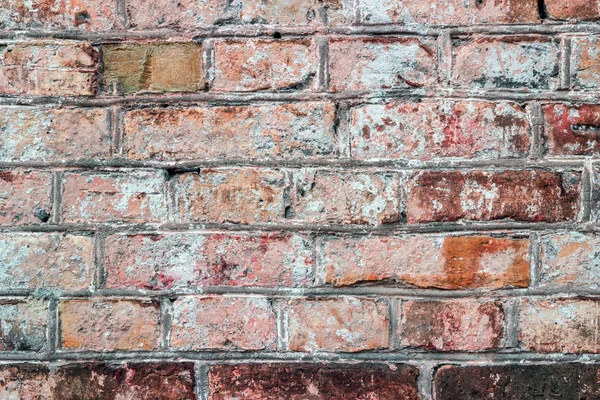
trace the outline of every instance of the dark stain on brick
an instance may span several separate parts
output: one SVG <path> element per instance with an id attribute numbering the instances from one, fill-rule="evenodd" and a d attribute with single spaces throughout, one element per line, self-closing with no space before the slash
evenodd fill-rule
<path id="1" fill-rule="evenodd" d="M 409 223 L 441 221 L 480 220 L 488 221 L 508 219 L 529 222 L 560 222 L 574 219 L 579 211 L 580 172 L 561 173 L 539 170 L 487 172 L 481 171 L 464 172 L 458 171 L 429 171 L 415 174 L 410 184 L 408 209 Z M 474 203 L 471 208 L 465 201 Z"/>
<path id="2" fill-rule="evenodd" d="M 241 365 L 217 365 L 212 367 L 209 372 L 211 400 L 222 400 L 234 398 L 242 398 L 246 400 L 277 400 L 294 398 L 312 400 L 368 400 L 372 399 L 385 400 L 415 400 L 419 398 L 417 387 L 418 370 L 414 367 L 400 364 L 391 365 L 371 364 L 344 365 L 340 364 L 327 365 L 289 364 L 243 364 Z"/>
<path id="3" fill-rule="evenodd" d="M 434 381 L 435 398 L 439 400 L 512 400 L 555 399 L 575 400 L 600 398 L 600 383 L 598 379 L 599 367 L 591 365 L 562 365 L 501 366 L 489 367 L 471 367 L 445 366 L 437 370 Z"/>
<path id="4" fill-rule="evenodd" d="M 551 154 L 568 155 L 592 155 L 600 153 L 600 106 L 594 105 L 571 106 L 564 104 L 550 104 L 543 107 L 545 122 L 545 129 L 548 152 Z"/>

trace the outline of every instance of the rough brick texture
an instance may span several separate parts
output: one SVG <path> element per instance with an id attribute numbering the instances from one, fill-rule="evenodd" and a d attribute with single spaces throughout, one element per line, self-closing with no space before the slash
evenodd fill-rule
<path id="1" fill-rule="evenodd" d="M 600 0 L 0 0 L 0 400 L 323 400 L 600 399 L 600 99 Z"/>
<path id="2" fill-rule="evenodd" d="M 345 286 L 365 282 L 373 282 L 391 280 L 418 287 L 432 287 L 446 289 L 527 287 L 530 281 L 529 240 L 525 239 L 497 238 L 482 236 L 405 236 L 407 237 L 365 238 L 325 238 L 321 244 L 319 265 L 325 282 L 337 286 Z"/>
<path id="3" fill-rule="evenodd" d="M 414 367 L 403 365 L 358 364 L 354 365 L 333 364 L 324 366 L 300 364 L 272 364 L 268 365 L 252 364 L 243 364 L 239 365 L 218 365 L 210 368 L 209 372 L 210 400 L 219 400 L 241 398 L 252 400 L 300 399 L 353 399 L 362 400 L 373 399 L 390 400 L 394 399 L 413 400 L 418 399 L 417 384 L 418 371 Z"/>

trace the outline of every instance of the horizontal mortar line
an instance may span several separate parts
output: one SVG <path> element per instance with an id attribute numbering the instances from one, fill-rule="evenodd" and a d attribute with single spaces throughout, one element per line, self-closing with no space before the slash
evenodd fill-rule
<path id="1" fill-rule="evenodd" d="M 600 223 L 576 222 L 568 222 L 551 223 L 541 222 L 531 223 L 513 222 L 491 223 L 450 223 L 418 224 L 393 224 L 373 226 L 353 225 L 331 225 L 316 223 L 300 224 L 284 224 L 280 223 L 266 224 L 191 223 L 176 223 L 170 222 L 151 224 L 115 224 L 107 223 L 85 224 L 74 224 L 9 226 L 0 226 L 0 232 L 10 233 L 55 232 L 70 232 L 141 233 L 205 231 L 215 230 L 237 232 L 289 232 L 330 233 L 340 233 L 381 236 L 397 234 L 426 233 L 450 233 L 510 231 L 565 231 L 596 232 L 600 231 Z"/>
<path id="2" fill-rule="evenodd" d="M 336 27 L 317 25 L 301 27 L 266 25 L 230 25 L 200 28 L 184 31 L 169 29 L 161 29 L 144 31 L 126 30 L 114 30 L 106 32 L 91 32 L 60 30 L 0 30 L 0 38 L 43 38 L 100 41 L 104 40 L 120 42 L 124 40 L 147 39 L 193 39 L 252 37 L 271 37 L 276 31 L 283 36 L 296 36 L 303 37 L 317 35 L 329 35 L 333 34 L 346 36 L 363 35 L 407 35 L 436 36 L 443 32 L 448 32 L 453 35 L 490 34 L 510 35 L 515 34 L 567 34 L 600 33 L 600 25 L 593 23 L 558 23 L 506 24 L 448 25 L 404 24 L 361 24 Z"/>
<path id="3" fill-rule="evenodd" d="M 520 352 L 502 353 L 427 352 L 423 351 L 389 352 L 331 353 L 300 353 L 296 352 L 282 353 L 255 351 L 249 352 L 221 351 L 176 351 L 154 352 L 83 352 L 60 352 L 49 354 L 21 353 L 0 353 L 0 360 L 3 365 L 12 362 L 46 362 L 75 361 L 79 362 L 90 361 L 142 361 L 146 362 L 155 361 L 183 362 L 206 361 L 210 363 L 225 362 L 239 363 L 246 362 L 283 362 L 287 361 L 306 362 L 403 362 L 415 364 L 421 361 L 431 361 L 439 364 L 452 363 L 471 365 L 503 364 L 546 363 L 555 362 L 576 363 L 595 363 L 600 362 L 600 354 L 583 353 L 579 354 L 549 353 Z"/>
<path id="4" fill-rule="evenodd" d="M 118 299 L 143 301 L 164 298 L 175 298 L 212 295 L 227 297 L 231 296 L 246 297 L 263 296 L 272 298 L 287 299 L 311 297 L 335 298 L 339 297 L 388 298 L 399 298 L 403 300 L 440 299 L 481 299 L 500 300 L 520 298 L 533 298 L 542 297 L 546 299 L 556 299 L 583 298 L 596 299 L 600 298 L 600 289 L 553 287 L 543 288 L 508 289 L 488 290 L 483 289 L 469 290 L 421 289 L 417 288 L 365 285 L 366 286 L 342 287 L 326 286 L 298 288 L 239 287 L 229 286 L 198 287 L 194 289 L 181 288 L 170 290 L 160 290 L 98 289 L 94 291 L 75 291 L 71 292 L 51 289 L 31 290 L 26 289 L 0 290 L 0 301 L 20 301 L 30 298 L 50 298 L 62 301 L 73 299 L 113 300 Z"/>
<path id="5" fill-rule="evenodd" d="M 177 95 L 141 94 L 133 96 L 103 97 L 72 97 L 38 96 L 34 97 L 5 95 L 0 96 L 0 105 L 11 105 L 32 106 L 36 105 L 53 106 L 105 107 L 119 105 L 141 106 L 168 104 L 186 106 L 198 106 L 198 103 L 210 103 L 210 105 L 234 105 L 255 102 L 341 101 L 356 101 L 360 103 L 366 103 L 372 100 L 413 100 L 417 99 L 448 100 L 514 101 L 518 102 L 535 101 L 564 102 L 585 102 L 592 103 L 597 102 L 600 97 L 600 91 L 596 90 L 580 91 L 546 91 L 532 92 L 501 90 L 471 90 L 460 88 L 437 87 L 378 91 L 348 92 L 341 93 L 319 92 L 252 92 L 248 93 L 236 92 L 203 92 Z"/>
<path id="6" fill-rule="evenodd" d="M 471 168 L 492 169 L 504 169 L 508 168 L 518 170 L 530 168 L 553 169 L 582 169 L 588 162 L 596 163 L 600 162 L 600 157 L 570 157 L 560 158 L 556 157 L 534 160 L 528 158 L 487 160 L 459 159 L 453 159 L 425 162 L 404 159 L 394 160 L 361 160 L 345 158 L 335 158 L 320 158 L 291 160 L 287 159 L 260 160 L 256 159 L 224 159 L 202 160 L 166 161 L 140 161 L 116 158 L 102 160 L 94 159 L 69 160 L 55 162 L 25 161 L 0 161 L 0 168 L 53 168 L 62 170 L 66 168 L 76 169 L 81 168 L 101 169 L 106 168 L 116 168 L 120 170 L 141 169 L 162 169 L 193 173 L 202 168 L 259 167 L 266 167 L 276 169 L 321 168 L 349 169 L 362 168 L 369 169 L 376 168 L 401 172 L 408 172 L 426 170 L 463 170 Z"/>

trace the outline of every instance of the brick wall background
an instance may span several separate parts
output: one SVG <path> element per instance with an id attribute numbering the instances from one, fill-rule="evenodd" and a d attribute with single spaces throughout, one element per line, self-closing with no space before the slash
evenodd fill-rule
<path id="1" fill-rule="evenodd" d="M 591 0 L 0 0 L 0 399 L 424 399 L 591 399 L 600 397 L 600 289 L 600 168 L 600 2 Z"/>

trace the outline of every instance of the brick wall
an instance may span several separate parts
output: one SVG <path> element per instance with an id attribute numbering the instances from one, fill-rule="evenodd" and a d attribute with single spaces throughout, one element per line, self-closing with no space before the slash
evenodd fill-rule
<path id="1" fill-rule="evenodd" d="M 166 400 L 301 399 L 588 399 L 600 397 L 600 224 L 600 2 L 593 0 L 0 0 L 0 399 L 162 399 Z"/>

